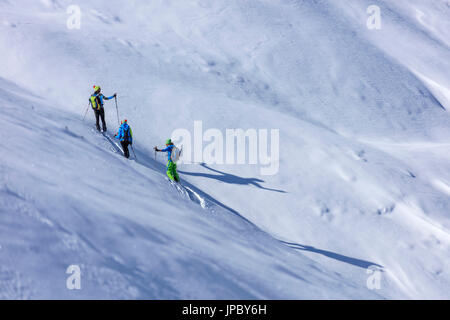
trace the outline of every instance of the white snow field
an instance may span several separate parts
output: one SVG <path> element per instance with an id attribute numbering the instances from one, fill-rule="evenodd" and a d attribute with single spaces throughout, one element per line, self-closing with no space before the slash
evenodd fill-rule
<path id="1" fill-rule="evenodd" d="M 254 0 L 126 1 L 0 0 L 0 299 L 442 299 L 450 299 L 450 0 L 368 0 Z M 155 161 L 152 146 L 160 146 L 179 127 L 193 132 L 194 121 L 202 121 L 203 129 L 216 128 L 225 135 L 226 129 L 279 129 L 279 172 L 262 176 L 260 164 L 179 164 L 182 187 L 170 184 L 165 176 L 165 159 L 160 153 Z M 107 96 L 117 92 L 120 118 L 127 118 L 133 130 L 137 159 L 124 159 L 110 138 L 94 131 L 94 116 L 91 109 L 82 121 L 93 85 L 100 85 Z M 73 264 L 80 267 L 81 290 L 68 290 L 66 269 Z M 110 135 L 118 129 L 114 100 L 104 102 Z M 367 28 L 367 8 L 373 4 L 380 9 L 381 29 Z M 72 4 L 80 7 L 80 28 L 68 28 Z"/>

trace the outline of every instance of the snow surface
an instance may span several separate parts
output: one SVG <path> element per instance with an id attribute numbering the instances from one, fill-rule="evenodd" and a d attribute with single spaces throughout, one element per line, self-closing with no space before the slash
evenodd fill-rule
<path id="1" fill-rule="evenodd" d="M 450 299 L 450 76 L 449 0 L 355 1 L 234 0 L 226 1 L 80 1 L 81 29 L 67 29 L 69 0 L 1 0 L 0 5 L 0 152 L 0 299 L 77 299 L 82 298 L 181 299 L 390 299 Z M 152 147 L 160 144 L 177 128 L 193 129 L 194 120 L 202 120 L 204 128 L 280 129 L 280 171 L 274 176 L 262 176 L 256 165 L 185 164 L 178 167 L 185 189 L 167 182 L 162 155 L 154 159 Z M 127 118 L 133 129 L 137 159 L 125 160 L 109 139 L 94 131 L 92 111 L 82 120 L 94 84 L 100 85 L 107 96 L 117 91 L 120 115 Z M 368 5 L 379 5 L 383 23 L 380 30 L 366 29 Z M 66 289 L 67 269 L 71 265 L 80 265 L 82 290 Z M 106 116 L 110 132 L 118 130 L 114 101 L 106 101 Z M 367 285 L 371 265 L 381 271 L 380 289 L 370 290 Z"/>

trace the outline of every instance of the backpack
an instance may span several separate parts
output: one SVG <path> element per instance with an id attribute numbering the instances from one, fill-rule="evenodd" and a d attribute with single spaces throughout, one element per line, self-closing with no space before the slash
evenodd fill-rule
<path id="1" fill-rule="evenodd" d="M 177 162 L 179 159 L 181 155 L 182 149 L 182 145 L 180 150 L 178 147 L 174 146 L 171 153 L 171 158 L 172 162 Z"/>
<path id="2" fill-rule="evenodd" d="M 90 100 L 89 98 L 92 108 L 95 109 L 99 110 L 101 106 L 100 101 L 98 97 L 98 95 L 91 95 Z"/>
<path id="3" fill-rule="evenodd" d="M 124 134 L 123 132 L 123 137 L 124 141 L 128 141 L 127 142 L 129 141 L 130 133 L 130 127 L 128 126 L 129 127 L 125 130 L 123 130 Z"/>

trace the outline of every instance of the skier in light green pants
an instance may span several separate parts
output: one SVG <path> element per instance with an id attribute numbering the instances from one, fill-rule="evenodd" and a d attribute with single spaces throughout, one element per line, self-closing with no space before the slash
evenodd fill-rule
<path id="1" fill-rule="evenodd" d="M 166 148 L 162 149 L 158 149 L 155 145 L 154 150 L 158 152 L 167 152 L 168 154 L 168 159 L 167 170 L 166 172 L 168 177 L 172 180 L 178 182 L 180 181 L 179 176 L 177 172 L 177 166 L 175 162 L 173 161 L 172 156 L 175 146 L 172 142 L 171 139 L 167 139 L 166 142 Z"/>

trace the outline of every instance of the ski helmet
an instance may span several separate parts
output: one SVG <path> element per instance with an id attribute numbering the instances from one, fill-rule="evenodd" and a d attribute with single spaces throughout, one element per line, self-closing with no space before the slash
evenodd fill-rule
<path id="1" fill-rule="evenodd" d="M 168 145 L 172 144 L 172 142 L 170 138 L 166 140 L 165 144 Z"/>
<path id="2" fill-rule="evenodd" d="M 101 89 L 99 86 L 95 85 L 93 87 L 95 92 L 102 90 Z"/>
<path id="3" fill-rule="evenodd" d="M 121 124 L 126 123 L 127 123 L 127 119 L 125 119 L 121 121 Z"/>

